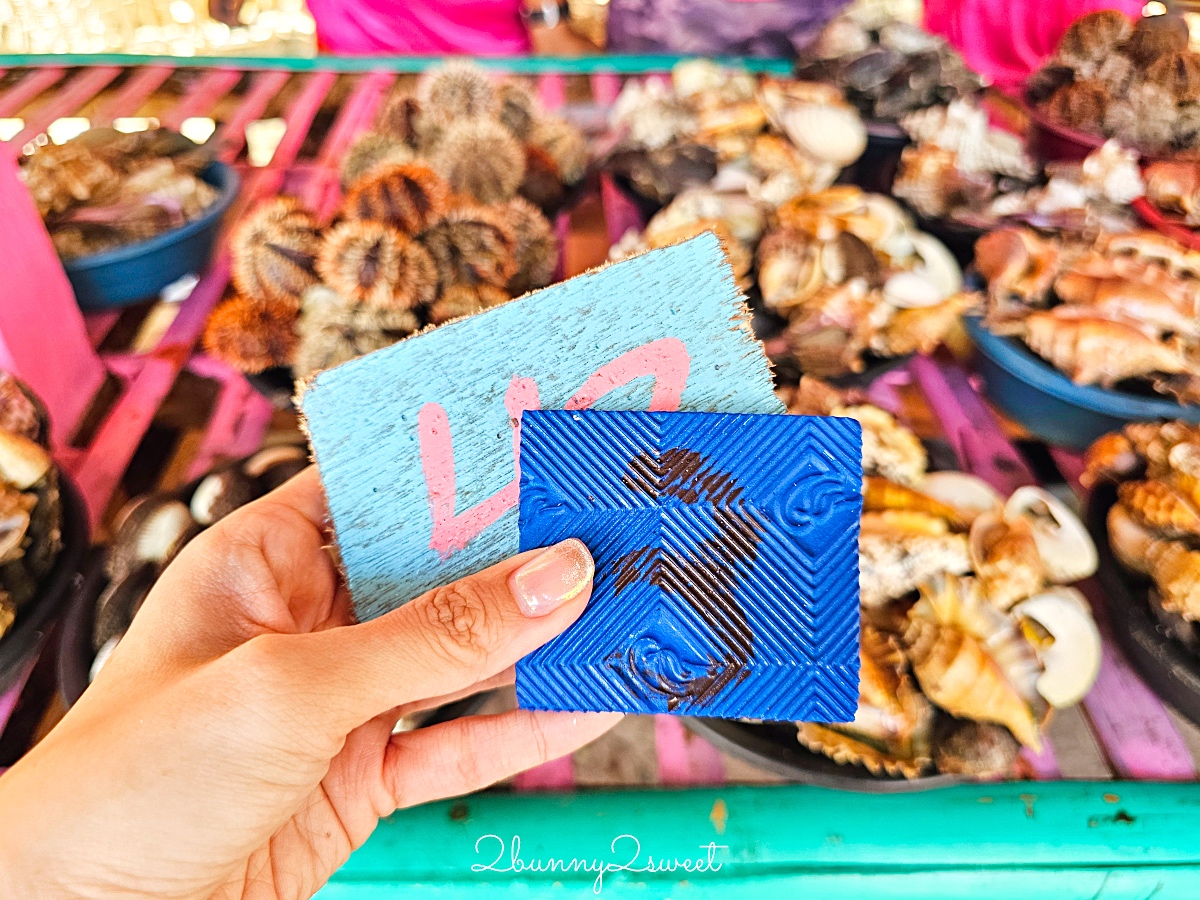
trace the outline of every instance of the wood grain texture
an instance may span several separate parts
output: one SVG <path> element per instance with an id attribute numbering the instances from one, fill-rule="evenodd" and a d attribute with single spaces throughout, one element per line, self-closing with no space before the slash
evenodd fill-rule
<path id="1" fill-rule="evenodd" d="M 344 564 L 359 616 L 375 617 L 436 586 L 461 578 L 518 552 L 515 449 L 520 411 L 530 408 L 598 408 L 780 413 L 784 408 L 773 393 L 767 358 L 751 335 L 746 307 L 715 236 L 710 234 L 582 275 L 489 311 L 424 333 L 316 376 L 301 403 L 326 490 Z M 686 371 L 679 369 L 679 349 L 685 350 Z"/>

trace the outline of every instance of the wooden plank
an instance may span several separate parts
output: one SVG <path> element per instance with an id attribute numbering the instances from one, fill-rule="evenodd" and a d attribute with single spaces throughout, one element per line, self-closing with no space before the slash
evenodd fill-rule
<path id="1" fill-rule="evenodd" d="M 202 354 L 193 357 L 188 364 L 188 370 L 201 377 L 219 381 L 221 388 L 215 406 L 205 426 L 204 436 L 188 467 L 186 480 L 197 478 L 208 472 L 220 458 L 234 456 L 230 450 L 239 442 L 241 423 L 245 413 L 261 402 L 270 405 L 258 392 L 254 390 L 243 376 L 219 361 Z"/>
<path id="2" fill-rule="evenodd" d="M 593 98 L 598 105 L 605 106 L 611 106 L 619 95 L 623 86 L 620 76 L 612 72 L 600 72 L 590 76 L 590 82 Z"/>
<path id="3" fill-rule="evenodd" d="M 121 311 L 110 311 L 108 312 L 99 312 L 85 315 L 84 323 L 89 343 L 94 348 L 98 348 L 105 338 L 116 324 L 121 315 Z"/>
<path id="4" fill-rule="evenodd" d="M 0 118 L 8 118 L 14 116 L 41 94 L 59 82 L 65 73 L 66 69 L 56 66 L 29 71 L 19 81 L 0 96 Z"/>
<path id="5" fill-rule="evenodd" d="M 316 212 L 322 221 L 327 220 L 333 213 L 341 199 L 339 177 L 341 161 L 354 139 L 362 132 L 369 129 L 387 92 L 396 78 L 395 73 L 377 72 L 360 79 L 326 135 L 317 157 L 315 170 L 304 191 L 304 202 Z"/>
<path id="6" fill-rule="evenodd" d="M 5 145 L 14 152 L 19 152 L 24 145 L 45 131 L 57 119 L 75 114 L 90 100 L 120 74 L 120 68 L 111 66 L 97 66 L 83 71 L 77 75 L 64 87 L 26 119 L 23 130 Z"/>
<path id="7" fill-rule="evenodd" d="M 725 772 L 720 752 L 706 741 L 690 733 L 678 718 L 659 714 L 654 721 L 654 734 L 660 784 L 668 786 L 702 786 L 724 784 Z"/>
<path id="8" fill-rule="evenodd" d="M 102 102 L 90 117 L 90 123 L 93 128 L 108 126 L 116 119 L 135 115 L 143 104 L 170 76 L 175 70 L 169 66 L 146 66 L 133 72 L 119 90 L 111 97 Z"/>
<path id="9" fill-rule="evenodd" d="M 209 113 L 224 96 L 241 80 L 242 72 L 225 68 L 206 71 L 195 80 L 181 99 L 173 108 L 160 117 L 160 122 L 163 127 L 178 130 L 183 122 L 189 118 L 203 116 Z M 190 62 L 178 64 L 191 66 Z M 168 61 L 159 59 L 163 64 Z"/>
<path id="10" fill-rule="evenodd" d="M 557 111 L 566 104 L 566 78 L 561 74 L 554 73 L 540 75 L 537 80 L 538 97 L 543 108 L 549 111 Z"/>
<path id="11" fill-rule="evenodd" d="M 618 187 L 608 173 L 602 172 L 600 176 L 601 197 L 610 245 L 616 245 L 627 232 L 632 230 L 640 232 L 646 224 L 634 202 Z"/>
<path id="12" fill-rule="evenodd" d="M 1005 784 L 959 787 L 915 795 L 868 794 L 789 786 L 511 796 L 497 792 L 402 811 L 382 822 L 368 841 L 333 878 L 319 898 L 530 896 L 556 888 L 566 896 L 581 896 L 594 887 L 595 871 L 488 871 L 492 859 L 510 860 L 513 836 L 520 838 L 519 860 L 581 859 L 616 864 L 633 856 L 631 846 L 612 847 L 613 838 L 629 833 L 641 842 L 640 861 L 703 858 L 712 843 L 719 872 L 607 872 L 603 884 L 620 897 L 639 889 L 642 896 L 995 898 L 1192 897 L 1200 867 L 1200 786 L 1060 782 L 1048 784 Z M 1020 886 L 1020 895 L 1001 886 Z"/>

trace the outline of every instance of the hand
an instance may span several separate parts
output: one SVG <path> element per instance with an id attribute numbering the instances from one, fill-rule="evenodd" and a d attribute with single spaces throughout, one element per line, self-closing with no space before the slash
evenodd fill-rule
<path id="1" fill-rule="evenodd" d="M 475 790 L 583 745 L 620 720 L 618 715 L 514 712 L 461 719 L 414 732 L 392 734 L 399 716 L 513 680 L 514 662 L 566 628 L 582 611 L 591 593 L 592 558 L 577 540 L 525 554 L 419 598 L 380 618 L 357 625 L 326 545 L 324 500 L 315 471 L 311 468 L 276 492 L 234 513 L 195 539 L 165 572 L 96 681 L 56 728 L 0 780 L 0 898 L 307 898 L 370 836 L 379 818 L 403 807 Z"/>

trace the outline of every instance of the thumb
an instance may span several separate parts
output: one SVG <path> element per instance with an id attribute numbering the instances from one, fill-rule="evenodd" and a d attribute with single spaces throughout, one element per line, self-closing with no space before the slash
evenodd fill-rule
<path id="1" fill-rule="evenodd" d="M 569 539 L 546 549 L 532 550 L 471 576 L 427 592 L 394 611 L 367 622 L 304 635 L 268 636 L 267 641 L 286 641 L 290 689 L 324 725 L 333 724 L 343 734 L 374 717 L 404 704 L 462 691 L 506 669 L 568 627 L 581 614 L 590 598 L 594 568 L 592 557 L 581 540 Z"/>

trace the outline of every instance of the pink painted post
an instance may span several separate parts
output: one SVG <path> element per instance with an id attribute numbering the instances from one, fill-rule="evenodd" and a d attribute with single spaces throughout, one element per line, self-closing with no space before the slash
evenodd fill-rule
<path id="1" fill-rule="evenodd" d="M 560 791 L 572 789 L 575 785 L 575 777 L 574 762 L 572 756 L 566 756 L 517 775 L 514 780 L 514 787 L 521 791 Z"/>
<path id="2" fill-rule="evenodd" d="M 613 181 L 610 175 L 602 172 L 600 176 L 601 198 L 610 245 L 616 245 L 627 231 L 635 230 L 640 232 L 646 225 L 637 207 Z"/>
<path id="3" fill-rule="evenodd" d="M 90 118 L 90 125 L 94 128 L 111 125 L 115 119 L 134 115 L 142 105 L 170 76 L 175 69 L 170 66 L 147 66 L 135 70 L 120 89 L 111 97 L 99 105 Z"/>
<path id="4" fill-rule="evenodd" d="M 621 79 L 619 75 L 610 72 L 594 73 L 590 80 L 593 97 L 596 103 L 602 106 L 611 106 L 620 94 L 622 87 Z"/>
<path id="5" fill-rule="evenodd" d="M 159 119 L 163 127 L 178 130 L 185 119 L 205 115 L 241 80 L 243 72 L 235 70 L 214 69 L 205 72 L 196 79 L 179 103 Z"/>
<path id="6" fill-rule="evenodd" d="M 18 176 L 15 160 L 0 156 L 0 208 L 6 213 L 0 217 L 0 246 L 5 247 L 5 271 L 0 283 L 0 365 L 26 381 L 44 399 L 52 419 L 52 438 L 55 446 L 64 446 L 104 378 L 104 367 L 94 352 L 68 280 L 32 200 Z"/>
<path id="7" fill-rule="evenodd" d="M 564 75 L 556 73 L 542 75 L 538 77 L 538 98 L 545 110 L 554 111 L 560 109 L 566 102 L 566 79 Z"/>
<path id="8" fill-rule="evenodd" d="M 245 129 L 247 124 L 261 117 L 270 101 L 284 88 L 290 77 L 290 73 L 281 71 L 271 71 L 257 74 L 231 117 L 219 127 L 213 138 L 217 154 L 221 160 L 231 163 L 237 158 L 245 144 Z M 223 91 L 220 96 L 212 97 L 213 105 L 228 91 Z"/>
<path id="9" fill-rule="evenodd" d="M 0 118 L 12 117 L 46 90 L 55 85 L 65 75 L 65 70 L 56 66 L 27 71 L 19 82 L 0 97 Z"/>
<path id="10" fill-rule="evenodd" d="M 273 409 L 269 401 L 253 389 L 242 375 L 220 362 L 204 355 L 197 355 L 190 361 L 188 369 L 201 377 L 219 381 L 221 387 L 216 406 L 207 424 L 205 436 L 188 470 L 188 480 L 200 477 L 211 469 L 218 458 L 235 456 L 234 451 L 253 433 L 245 431 L 245 420 L 249 414 L 261 427 L 256 440 L 261 440 Z M 266 407 L 266 416 L 260 407 Z M 253 452 L 256 446 L 245 452 Z"/>
<path id="11" fill-rule="evenodd" d="M 17 154 L 25 144 L 43 132 L 57 119 L 75 114 L 90 100 L 116 78 L 121 71 L 119 67 L 101 66 L 84 70 L 31 115 L 25 122 L 23 130 L 6 145 L 11 153 Z"/>
<path id="12" fill-rule="evenodd" d="M 689 734 L 679 718 L 667 715 L 657 715 L 654 720 L 655 732 L 655 744 L 659 781 L 663 786 L 693 786 L 723 784 L 725 780 L 724 764 L 718 751 L 708 742 Z"/>

